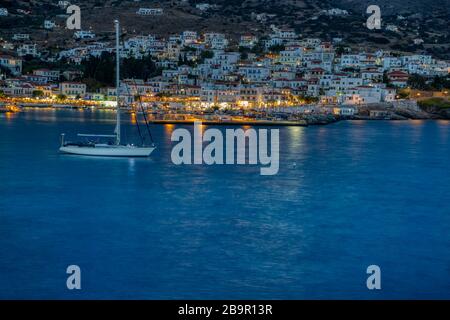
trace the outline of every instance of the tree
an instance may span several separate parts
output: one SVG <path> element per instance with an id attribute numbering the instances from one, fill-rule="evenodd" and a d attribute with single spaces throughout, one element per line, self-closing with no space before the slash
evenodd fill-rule
<path id="1" fill-rule="evenodd" d="M 252 53 L 259 55 L 263 53 L 264 53 L 265 49 L 264 39 L 260 39 L 258 42 L 251 50 Z"/>
<path id="2" fill-rule="evenodd" d="M 11 74 L 12 74 L 10 69 L 3 66 L 0 66 L 0 80 L 1 78 L 1 74 L 3 74 L 7 77 L 11 76 Z"/>
<path id="3" fill-rule="evenodd" d="M 398 91 L 397 95 L 399 99 L 405 99 L 409 98 L 410 94 L 410 90 L 404 89 Z"/>
<path id="4" fill-rule="evenodd" d="M 438 90 L 450 89 L 450 78 L 448 77 L 441 77 L 438 76 L 434 77 L 432 82 L 431 85 L 432 88 Z"/>
<path id="5" fill-rule="evenodd" d="M 274 45 L 270 47 L 269 46 L 269 51 L 273 52 L 274 53 L 278 53 L 284 50 L 285 50 L 285 46 L 283 45 Z"/>
<path id="6" fill-rule="evenodd" d="M 140 59 L 137 59 L 133 57 L 129 58 L 123 59 L 121 73 L 123 78 L 133 78 L 146 80 L 156 75 L 157 75 L 158 71 L 154 62 L 151 57 L 148 55 Z"/>
<path id="7" fill-rule="evenodd" d="M 99 57 L 91 57 L 88 59 L 83 60 L 81 64 L 83 68 L 85 78 L 92 78 L 105 85 L 113 86 L 115 82 L 115 62 L 112 54 L 108 53 L 104 53 Z"/>
<path id="8" fill-rule="evenodd" d="M 382 82 L 385 84 L 386 84 L 387 87 L 390 87 L 391 86 L 389 77 L 388 76 L 386 71 L 384 71 L 383 74 L 383 78 Z"/>
<path id="9" fill-rule="evenodd" d="M 44 92 L 41 90 L 34 90 L 32 93 L 33 98 L 39 98 L 44 96 Z"/>
<path id="10" fill-rule="evenodd" d="M 426 78 L 422 76 L 417 74 L 414 74 L 410 76 L 408 80 L 408 84 L 411 88 L 421 90 L 426 90 L 430 89 L 430 86 L 426 83 L 427 79 Z"/>
<path id="11" fill-rule="evenodd" d="M 58 94 L 56 98 L 58 101 L 63 101 L 67 99 L 67 96 L 63 94 Z"/>
<path id="12" fill-rule="evenodd" d="M 213 51 L 209 51 L 205 50 L 207 51 L 202 51 L 200 58 L 200 63 L 203 63 L 205 59 L 212 59 L 214 57 L 214 53 Z"/>
<path id="13" fill-rule="evenodd" d="M 345 53 L 346 53 L 347 50 L 346 49 L 343 45 L 338 45 L 336 48 L 336 53 L 337 55 L 341 55 Z"/>
<path id="14" fill-rule="evenodd" d="M 99 57 L 90 57 L 89 59 L 81 61 L 84 72 L 84 78 L 89 80 L 90 83 L 95 84 L 111 86 L 115 86 L 115 58 L 114 54 L 108 53 L 104 53 Z M 137 59 L 133 57 L 127 58 L 121 60 L 121 78 L 134 78 L 146 80 L 156 75 L 158 71 L 155 64 L 150 56 L 148 55 L 140 59 Z"/>

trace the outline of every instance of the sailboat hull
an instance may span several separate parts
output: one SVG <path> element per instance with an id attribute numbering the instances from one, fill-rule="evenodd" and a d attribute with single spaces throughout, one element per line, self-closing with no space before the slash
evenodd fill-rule
<path id="1" fill-rule="evenodd" d="M 149 157 L 155 148 L 153 147 L 139 147 L 133 146 L 111 145 L 104 145 L 82 146 L 70 145 L 68 146 L 63 146 L 59 149 L 61 153 L 70 154 L 88 156 L 120 157 Z"/>

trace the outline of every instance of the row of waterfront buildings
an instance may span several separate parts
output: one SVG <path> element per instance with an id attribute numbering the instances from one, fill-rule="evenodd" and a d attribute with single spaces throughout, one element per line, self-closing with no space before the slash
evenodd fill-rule
<path id="1" fill-rule="evenodd" d="M 130 37 L 123 42 L 120 51 L 121 57 L 139 59 L 150 56 L 161 71 L 160 75 L 147 79 L 129 79 L 122 82 L 120 93 L 131 103 L 137 95 L 146 96 L 163 96 L 177 97 L 189 102 L 196 101 L 203 107 L 243 107 L 286 106 L 302 104 L 306 101 L 314 101 L 326 105 L 362 105 L 396 100 L 397 89 L 406 87 L 410 76 L 415 73 L 425 77 L 446 76 L 450 73 L 450 63 L 437 60 L 428 55 L 397 55 L 381 50 L 374 52 L 336 52 L 340 39 L 335 39 L 331 42 L 324 42 L 319 39 L 301 39 L 293 30 L 272 26 L 272 33 L 263 39 L 250 34 L 242 35 L 238 43 L 231 42 L 225 34 L 211 32 L 200 35 L 193 31 L 186 31 L 165 39 L 153 35 Z M 67 71 L 38 69 L 29 74 L 22 74 L 22 57 L 26 55 L 41 57 L 35 45 L 24 55 L 23 43 L 18 46 L 16 55 L 0 55 L 0 65 L 3 71 L 9 70 L 9 77 L 4 75 L 0 87 L 4 94 L 14 96 L 30 96 L 37 90 L 46 95 L 62 94 L 72 98 L 104 100 L 112 99 L 115 94 L 115 88 L 104 88 L 96 92 L 88 92 L 85 84 L 72 81 L 83 77 L 80 71 Z M 114 52 L 113 43 L 95 41 L 95 35 L 92 40 L 82 45 L 62 50 L 56 55 L 44 57 L 49 63 L 63 59 L 73 66 L 79 65 L 83 60 Z"/>

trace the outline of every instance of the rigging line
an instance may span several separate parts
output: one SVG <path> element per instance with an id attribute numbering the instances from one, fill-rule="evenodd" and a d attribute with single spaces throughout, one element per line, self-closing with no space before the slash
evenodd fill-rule
<path id="1" fill-rule="evenodd" d="M 142 105 L 141 97 L 138 91 L 138 98 L 140 107 L 144 118 L 148 133 L 152 143 L 154 144 L 154 142 L 149 125 L 147 119 L 147 117 Z M 132 80 L 137 88 L 137 85 L 135 81 L 135 79 Z"/>
<path id="2" fill-rule="evenodd" d="M 139 123 L 139 119 L 136 112 L 136 123 L 138 131 L 141 141 L 142 145 L 144 145 L 145 141 L 145 137 L 142 135 Z M 129 96 L 131 96 L 131 94 L 128 84 L 126 84 L 127 91 Z"/>

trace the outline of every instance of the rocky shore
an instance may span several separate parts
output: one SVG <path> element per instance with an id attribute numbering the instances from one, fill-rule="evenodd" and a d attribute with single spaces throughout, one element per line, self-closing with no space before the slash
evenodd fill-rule
<path id="1" fill-rule="evenodd" d="M 430 116 L 431 119 L 442 119 L 449 120 L 450 118 L 450 108 L 441 108 L 437 106 L 424 106 L 420 108 L 422 108 L 423 112 Z"/>
<path id="2" fill-rule="evenodd" d="M 392 107 L 394 106 L 391 104 L 379 104 L 368 106 L 358 107 L 358 114 L 351 116 L 344 116 L 329 114 L 324 114 L 306 115 L 303 117 L 308 125 L 324 125 L 334 123 L 343 120 L 450 120 L 450 107 L 443 107 L 442 101 L 434 104 L 427 101 L 427 103 L 414 104 L 414 106 L 409 105 Z"/>

